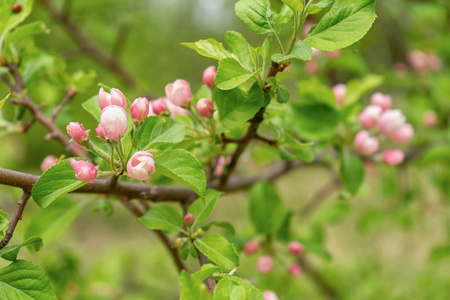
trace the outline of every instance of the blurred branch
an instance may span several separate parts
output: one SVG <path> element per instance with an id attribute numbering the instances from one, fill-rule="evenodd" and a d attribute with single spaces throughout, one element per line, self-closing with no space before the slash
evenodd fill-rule
<path id="1" fill-rule="evenodd" d="M 52 114 L 50 118 L 54 122 L 56 118 L 63 108 L 72 100 L 76 93 L 75 89 L 71 88 L 70 87 L 67 91 L 66 95 L 62 102 L 56 107 Z"/>
<path id="2" fill-rule="evenodd" d="M 110 55 L 101 49 L 87 36 L 85 34 L 77 23 L 68 15 L 67 10 L 59 10 L 55 5 L 55 4 L 48 0 L 39 0 L 40 4 L 48 11 L 53 19 L 63 25 L 66 30 L 79 45 L 79 47 L 82 51 L 107 68 L 116 74 L 127 86 L 132 87 L 136 86 L 136 81 L 128 71 L 123 66 L 119 64 L 116 57 Z"/>
<path id="3" fill-rule="evenodd" d="M 301 265 L 302 269 L 307 276 L 312 280 L 317 287 L 325 296 L 327 300 L 336 300 L 340 299 L 340 298 L 337 292 L 334 287 L 329 284 L 321 275 L 320 273 L 316 271 L 306 259 L 305 257 L 301 256 L 299 256 L 297 260 L 300 265 Z"/>
<path id="4" fill-rule="evenodd" d="M 18 203 L 18 204 L 8 228 L 4 237 L 1 241 L 0 244 L 0 249 L 2 249 L 7 246 L 9 242 L 13 235 L 15 229 L 18 223 L 18 221 L 22 219 L 22 214 L 25 207 L 31 195 L 28 192 L 24 191 Z"/>

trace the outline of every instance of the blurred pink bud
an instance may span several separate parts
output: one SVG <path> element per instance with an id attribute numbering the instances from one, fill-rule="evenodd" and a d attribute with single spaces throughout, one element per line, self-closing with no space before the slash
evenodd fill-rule
<path id="1" fill-rule="evenodd" d="M 149 103 L 146 97 L 141 97 L 139 98 L 138 98 L 131 104 L 130 108 L 130 112 L 134 122 L 140 122 L 144 121 L 147 117 L 149 112 Z"/>
<path id="2" fill-rule="evenodd" d="M 347 86 L 344 84 L 341 83 L 339 84 L 334 85 L 332 89 L 334 93 L 336 98 L 336 102 L 339 106 L 343 105 L 344 101 L 347 91 Z"/>
<path id="3" fill-rule="evenodd" d="M 395 73 L 399 76 L 403 77 L 404 76 L 408 73 L 408 67 L 405 63 L 401 62 L 397 62 L 393 65 L 393 69 Z"/>
<path id="4" fill-rule="evenodd" d="M 214 171 L 214 175 L 218 177 L 222 175 L 226 163 L 229 164 L 231 161 L 231 156 L 228 156 L 226 161 L 224 156 L 220 156 L 217 161 Z"/>
<path id="5" fill-rule="evenodd" d="M 305 69 L 307 73 L 312 74 L 313 74 L 317 73 L 318 69 L 318 66 L 314 61 L 310 60 L 305 62 Z"/>
<path id="6" fill-rule="evenodd" d="M 259 243 L 256 241 L 250 241 L 246 243 L 243 248 L 244 252 L 248 255 L 251 255 L 256 252 L 259 251 L 260 247 Z"/>
<path id="7" fill-rule="evenodd" d="M 405 118 L 401 111 L 399 110 L 387 110 L 382 113 L 382 114 L 378 120 L 378 126 L 381 133 L 388 137 L 389 137 L 396 131 L 405 124 Z"/>
<path id="8" fill-rule="evenodd" d="M 435 71 L 439 71 L 442 67 L 442 63 L 438 56 L 437 57 L 434 53 L 431 53 L 427 54 L 427 60 L 428 66 L 431 70 Z"/>
<path id="9" fill-rule="evenodd" d="M 396 149 L 392 150 L 385 150 L 383 153 L 383 162 L 384 162 L 389 165 L 395 165 L 400 164 L 404 161 L 405 155 L 403 151 Z"/>
<path id="10" fill-rule="evenodd" d="M 370 137 L 369 132 L 365 130 L 360 130 L 355 137 L 354 142 L 355 147 L 359 149 L 360 148 L 362 147 L 366 139 L 367 139 Z"/>
<path id="11" fill-rule="evenodd" d="M 315 25 L 315 23 L 311 21 L 307 21 L 304 25 L 302 29 L 302 33 L 304 37 L 306 37 L 311 28 Z"/>
<path id="12" fill-rule="evenodd" d="M 392 103 L 392 99 L 390 95 L 379 93 L 381 92 L 377 92 L 377 93 L 372 94 L 371 99 L 371 104 L 376 105 L 382 108 L 383 112 L 384 111 L 390 108 Z"/>
<path id="13" fill-rule="evenodd" d="M 210 100 L 206 98 L 201 98 L 197 103 L 196 107 L 199 114 L 204 117 L 209 117 L 214 113 L 214 109 L 213 102 Z"/>
<path id="14" fill-rule="evenodd" d="M 204 84 L 211 88 L 215 85 L 215 77 L 217 73 L 216 71 L 216 67 L 215 66 L 211 66 L 207 68 L 206 68 L 204 72 L 203 73 L 203 80 Z"/>
<path id="15" fill-rule="evenodd" d="M 127 164 L 127 172 L 130 178 L 143 181 L 149 179 L 148 173 L 152 174 L 155 173 L 155 165 L 152 154 L 148 152 L 144 151 L 139 151 L 135 153 L 129 160 Z"/>
<path id="16" fill-rule="evenodd" d="M 67 131 L 67 132 L 75 142 L 79 143 L 86 139 L 86 132 L 84 128 L 80 123 L 76 122 L 70 122 L 68 126 L 66 127 Z"/>
<path id="17" fill-rule="evenodd" d="M 428 59 L 427 55 L 423 52 L 419 50 L 412 50 L 407 53 L 407 58 L 409 63 L 414 69 L 417 73 L 421 74 L 425 73 L 428 65 Z"/>
<path id="18" fill-rule="evenodd" d="M 273 268 L 273 264 L 272 260 L 270 256 L 262 256 L 258 258 L 257 265 L 257 269 L 259 273 L 265 274 L 269 273 L 272 269 Z"/>
<path id="19" fill-rule="evenodd" d="M 375 127 L 382 112 L 382 110 L 380 106 L 376 105 L 368 105 L 362 112 L 359 116 L 359 121 L 361 125 L 365 128 L 369 129 Z"/>
<path id="20" fill-rule="evenodd" d="M 390 136 L 391 140 L 397 143 L 406 143 L 410 141 L 412 139 L 414 132 L 413 126 L 410 124 L 405 124 L 402 126 Z"/>
<path id="21" fill-rule="evenodd" d="M 42 172 L 44 172 L 51 167 L 56 164 L 56 163 L 58 159 L 57 157 L 52 155 L 47 155 L 42 162 L 40 167 Z"/>
<path id="22" fill-rule="evenodd" d="M 69 159 L 70 163 L 75 172 L 75 176 L 78 180 L 90 183 L 95 182 L 95 179 L 97 175 L 97 170 L 94 165 L 88 162 L 82 160 L 78 161 L 72 158 Z"/>
<path id="23" fill-rule="evenodd" d="M 331 59 L 337 58 L 340 54 L 342 52 L 338 49 L 339 50 L 329 51 L 326 52 L 328 57 Z"/>
<path id="24" fill-rule="evenodd" d="M 103 88 L 100 88 L 99 95 L 99 105 L 102 110 L 106 107 L 110 105 L 116 105 L 121 107 L 125 110 L 127 108 L 127 104 L 126 99 L 122 92 L 120 90 L 113 88 L 111 89 L 111 93 L 109 94 L 105 92 Z"/>
<path id="25" fill-rule="evenodd" d="M 99 138 L 100 138 L 104 140 L 105 139 L 105 135 L 101 125 L 99 124 L 95 130 Z"/>
<path id="26" fill-rule="evenodd" d="M 159 115 L 164 114 L 167 110 L 167 105 L 165 100 L 161 97 L 151 102 L 151 106 L 152 110 L 155 115 Z"/>
<path id="27" fill-rule="evenodd" d="M 304 247 L 301 243 L 294 241 L 293 241 L 288 244 L 288 249 L 290 253 L 296 256 L 300 255 L 302 252 L 304 248 Z"/>
<path id="28" fill-rule="evenodd" d="M 296 264 L 293 265 L 289 267 L 289 271 L 291 275 L 291 276 L 296 277 L 300 275 L 302 271 L 302 269 L 300 265 Z"/>
<path id="29" fill-rule="evenodd" d="M 101 120 L 100 124 L 102 129 L 104 133 L 105 139 L 108 139 L 112 141 L 118 141 L 122 137 L 123 137 L 127 130 L 128 124 L 128 117 L 126 112 L 121 106 L 111 105 L 102 110 L 101 116 Z"/>
<path id="30" fill-rule="evenodd" d="M 167 108 L 169 111 L 171 115 L 188 115 L 189 113 L 190 112 L 186 109 L 182 107 L 175 105 L 169 101 L 166 101 Z"/>
<path id="31" fill-rule="evenodd" d="M 263 292 L 263 294 L 264 300 L 279 300 L 279 299 L 276 294 L 275 292 L 274 294 L 274 292 L 270 290 L 267 290 Z"/>
<path id="32" fill-rule="evenodd" d="M 435 111 L 431 110 L 429 110 L 425 112 L 423 120 L 425 127 L 430 128 L 431 128 L 437 125 L 438 121 L 438 116 Z"/>
<path id="33" fill-rule="evenodd" d="M 183 221 L 184 221 L 185 224 L 190 225 L 194 223 L 195 219 L 194 215 L 190 213 L 187 213 L 184 217 Z"/>
<path id="34" fill-rule="evenodd" d="M 368 136 L 364 139 L 365 135 L 365 134 L 362 130 L 355 138 L 355 145 L 357 145 L 357 148 L 360 153 L 367 156 L 371 155 L 378 151 L 379 147 L 379 142 L 377 138 Z"/>
<path id="35" fill-rule="evenodd" d="M 178 106 L 182 106 L 187 107 L 192 97 L 191 89 L 190 88 L 189 83 L 185 80 L 181 79 L 177 79 L 172 83 L 167 84 L 165 88 L 165 92 L 167 97 L 169 101 Z"/>

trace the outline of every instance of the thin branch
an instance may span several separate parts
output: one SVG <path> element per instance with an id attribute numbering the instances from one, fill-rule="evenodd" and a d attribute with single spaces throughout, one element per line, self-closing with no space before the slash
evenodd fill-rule
<path id="1" fill-rule="evenodd" d="M 314 282 L 317 287 L 325 296 L 327 300 L 336 300 L 340 299 L 338 293 L 333 286 L 328 283 L 322 276 L 319 272 L 316 271 L 306 259 L 305 257 L 299 255 L 298 260 L 299 264 L 301 265 L 302 269 L 307 276 Z"/>
<path id="2" fill-rule="evenodd" d="M 79 46 L 82 51 L 107 68 L 116 74 L 127 86 L 132 87 L 136 86 L 136 80 L 123 66 L 119 64 L 116 58 L 110 55 L 98 47 L 82 30 L 78 24 L 68 15 L 66 10 L 59 10 L 52 1 L 44 0 L 40 0 L 40 4 L 47 9 L 53 19 L 63 25 L 66 30 Z"/>
<path id="3" fill-rule="evenodd" d="M 216 281 L 213 279 L 208 277 L 208 278 L 205 279 L 204 282 L 208 288 L 211 294 L 212 293 L 213 293 L 215 289 L 216 285 Z M 208 258 L 195 247 L 196 250 L 198 255 L 198 258 L 200 266 L 204 265 L 209 263 L 209 262 Z"/>
<path id="4" fill-rule="evenodd" d="M 27 203 L 27 202 L 31 195 L 28 192 L 24 191 L 20 200 L 19 201 L 13 217 L 11 221 L 4 237 L 1 241 L 0 244 L 0 249 L 2 249 L 7 246 L 9 242 L 12 237 L 19 220 L 21 220 L 23 211 Z"/>
<path id="5" fill-rule="evenodd" d="M 67 91 L 66 95 L 62 102 L 56 107 L 52 114 L 50 118 L 54 122 L 56 118 L 63 108 L 72 100 L 76 93 L 75 89 L 71 88 L 70 87 Z"/>

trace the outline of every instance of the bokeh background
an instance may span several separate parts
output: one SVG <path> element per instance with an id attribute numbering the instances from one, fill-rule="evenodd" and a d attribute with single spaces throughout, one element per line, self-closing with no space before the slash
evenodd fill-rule
<path id="1" fill-rule="evenodd" d="M 327 168 L 308 167 L 297 170 L 277 181 L 276 185 L 286 205 L 295 212 L 293 225 L 298 237 L 306 237 L 324 246 L 316 252 L 308 254 L 314 267 L 343 299 L 450 299 L 450 152 L 437 159 L 423 160 L 423 150 L 433 146 L 449 147 L 450 83 L 450 3 L 446 0 L 378 0 L 377 5 L 378 20 L 368 34 L 359 44 L 358 51 L 343 49 L 337 58 L 318 60 L 318 71 L 313 74 L 306 72 L 304 64 L 295 62 L 293 68 L 280 75 L 290 88 L 295 102 L 297 82 L 313 77 L 330 86 L 372 74 L 382 76 L 384 80 L 378 91 L 392 95 L 395 107 L 402 108 L 409 121 L 414 125 L 416 134 L 411 149 L 418 152 L 420 158 L 398 168 L 367 164 L 365 181 L 358 195 L 347 201 L 340 200 L 339 191 L 332 186 L 329 193 L 319 199 L 319 204 L 305 214 L 305 206 L 333 176 Z M 121 75 L 99 63 L 80 48 L 61 23 L 37 0 L 28 21 L 43 20 L 51 33 L 35 37 L 35 45 L 42 50 L 36 57 L 40 67 L 33 75 L 37 81 L 29 91 L 36 101 L 45 104 L 45 111 L 50 112 L 63 98 L 67 87 L 55 70 L 64 69 L 73 75 L 82 70 L 93 80 L 80 91 L 58 119 L 58 124 L 63 128 L 71 121 L 78 121 L 93 130 L 97 125 L 80 104 L 97 93 L 99 82 L 122 89 L 130 100 L 143 95 L 152 99 L 163 96 L 165 84 L 180 78 L 187 79 L 195 90 L 201 86 L 203 69 L 216 63 L 179 44 L 211 37 L 221 41 L 227 30 L 241 31 L 254 47 L 262 42 L 262 38 L 250 32 L 234 14 L 234 0 L 131 0 L 61 1 L 50 1 L 59 9 L 65 10 L 79 25 L 87 37 L 105 53 L 113 55 L 129 75 L 129 82 L 124 82 Z M 77 195 L 74 199 L 84 204 L 82 212 L 66 232 L 34 255 L 22 250 L 20 256 L 42 265 L 61 299 L 178 299 L 178 275 L 171 258 L 154 235 L 139 222 L 114 199 L 110 199 L 115 213 L 109 215 L 99 208 L 100 197 Z M 65 154 L 63 149 L 56 141 L 44 142 L 45 129 L 39 125 L 34 125 L 26 136 L 20 133 L 18 127 L 8 123 L 13 119 L 14 109 L 9 105 L 2 110 L 0 167 L 36 174 L 40 173 L 39 166 L 44 156 Z M 307 275 L 291 279 L 283 266 L 277 266 L 270 275 L 258 275 L 255 270 L 256 258 L 242 254 L 239 275 L 252 281 L 262 290 L 269 289 L 276 291 L 281 299 L 324 299 L 323 293 Z M 222 197 L 212 218 L 228 221 L 235 225 L 238 237 L 231 237 L 239 247 L 254 232 L 248 218 L 247 193 L 242 192 Z M 414 49 L 437 55 L 442 65 L 435 70 L 420 72 L 411 67 L 408 55 Z M 20 195 L 18 190 L 0 186 L 0 208 L 11 213 Z M 267 164 L 275 155 L 254 145 L 241 161 L 258 170 L 249 160 L 253 158 Z M 31 201 L 14 237 L 19 243 L 28 218 L 39 208 Z M 433 128 L 426 128 L 422 122 L 427 110 L 434 110 L 438 116 L 438 124 Z M 0 95 L 7 93 L 6 85 L 0 84 Z M 198 264 L 189 260 L 190 270 L 194 271 Z M 369 103 L 369 92 L 362 101 Z M 272 1 L 276 7 L 280 1 Z M 7 264 L 0 261 L 1 268 Z"/>

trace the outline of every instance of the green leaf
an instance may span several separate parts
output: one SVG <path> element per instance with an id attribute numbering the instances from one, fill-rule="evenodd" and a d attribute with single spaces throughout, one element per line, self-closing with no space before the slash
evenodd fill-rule
<path id="1" fill-rule="evenodd" d="M 9 222 L 7 218 L 8 214 L 2 210 L 0 210 L 0 232 L 8 226 Z"/>
<path id="2" fill-rule="evenodd" d="M 95 95 L 93 96 L 83 103 L 82 102 L 82 107 L 93 116 L 98 123 L 100 123 L 101 111 L 98 100 L 98 95 Z"/>
<path id="3" fill-rule="evenodd" d="M 222 278 L 218 283 L 215 288 L 213 296 L 213 300 L 240 300 L 247 299 L 246 291 L 245 288 L 239 285 L 235 282 L 229 279 L 225 278 Z"/>
<path id="4" fill-rule="evenodd" d="M 276 62 L 280 62 L 292 59 L 296 59 L 304 61 L 311 60 L 312 58 L 312 50 L 310 46 L 305 42 L 299 40 L 295 45 L 291 53 L 286 55 L 285 55 L 281 53 L 277 53 L 272 55 L 272 60 Z"/>
<path id="5" fill-rule="evenodd" d="M 257 74 L 260 71 L 253 72 L 242 65 L 239 61 L 234 58 L 226 58 L 219 61 L 219 65 L 215 81 L 217 87 L 222 90 L 229 90 L 234 88 L 244 83 Z"/>
<path id="6" fill-rule="evenodd" d="M 12 94 L 8 93 L 4 99 L 0 100 L 0 108 L 1 110 L 4 105 L 6 101 L 10 96 Z"/>
<path id="7" fill-rule="evenodd" d="M 5 36 L 13 29 L 26 19 L 31 12 L 33 4 L 33 0 L 26 0 L 8 1 L 4 0 L 0 2 L 0 34 Z M 18 3 L 23 7 L 19 13 L 16 13 L 11 10 L 11 6 L 16 3 Z"/>
<path id="8" fill-rule="evenodd" d="M 258 233 L 267 234 L 272 234 L 276 233 L 282 224 L 287 211 L 283 203 L 279 197 L 274 187 L 269 182 L 261 181 L 252 186 L 250 190 L 250 199 L 249 208 L 250 218 L 254 226 Z"/>
<path id="9" fill-rule="evenodd" d="M 70 76 L 70 84 L 76 88 L 77 92 L 82 93 L 84 93 L 87 89 L 93 85 L 97 75 L 95 71 L 91 69 L 87 72 L 80 70 L 76 72 Z M 95 96 L 96 100 L 98 99 L 98 96 Z M 97 107 L 98 105 L 98 101 L 96 101 L 97 103 Z"/>
<path id="10" fill-rule="evenodd" d="M 446 145 L 439 145 L 441 146 L 436 146 L 428 149 L 423 153 L 418 161 L 418 165 L 421 167 L 429 166 L 435 164 L 445 164 L 449 162 L 450 160 L 450 146 Z"/>
<path id="11" fill-rule="evenodd" d="M 194 43 L 184 43 L 180 44 L 190 48 L 196 50 L 200 55 L 211 58 L 215 59 L 220 60 L 227 58 L 233 57 L 233 55 L 225 49 L 221 43 L 214 39 L 211 38 L 206 40 L 200 40 Z"/>
<path id="12" fill-rule="evenodd" d="M 228 31 L 225 35 L 225 46 L 231 53 L 235 54 L 241 64 L 248 68 L 253 68 L 254 66 L 252 59 L 252 57 L 248 43 L 244 36 L 240 33 L 235 31 Z"/>
<path id="13" fill-rule="evenodd" d="M 233 269 L 239 265 L 239 258 L 234 246 L 227 239 L 220 235 L 215 233 L 205 234 L 201 239 L 197 239 L 193 242 L 200 252 L 201 252 L 213 262 L 227 270 Z"/>
<path id="14" fill-rule="evenodd" d="M 156 172 L 159 174 L 170 178 L 189 187 L 201 197 L 204 197 L 206 190 L 206 177 L 201 164 L 193 154 L 183 149 L 175 149 L 163 153 L 160 157 L 155 157 L 155 162 Z"/>
<path id="15" fill-rule="evenodd" d="M 335 224 L 343 220 L 348 215 L 351 210 L 349 204 L 343 201 L 337 201 L 323 206 L 316 212 L 314 220 L 314 224 Z"/>
<path id="16" fill-rule="evenodd" d="M 0 285 L 2 288 L 2 298 L 6 300 L 13 299 L 22 300 L 56 300 L 57 298 L 52 289 L 50 283 L 43 270 L 31 262 L 23 260 L 18 260 L 4 268 L 0 269 Z"/>
<path id="17" fill-rule="evenodd" d="M 266 34 L 271 32 L 272 30 L 271 26 L 267 17 L 273 15 L 267 0 L 241 0 L 236 3 L 235 7 L 235 11 L 238 18 L 241 19 L 248 28 L 255 33 L 260 34 Z"/>
<path id="18" fill-rule="evenodd" d="M 345 152 L 342 152 L 341 155 L 340 176 L 342 183 L 347 191 L 352 195 L 356 194 L 359 188 L 363 181 L 364 175 L 364 165 L 362 161 L 359 157 L 351 155 Z"/>
<path id="19" fill-rule="evenodd" d="M 180 296 L 180 300 L 211 300 L 212 296 L 206 286 L 202 281 L 193 276 L 189 275 L 186 271 L 182 270 L 181 274 L 180 283 L 180 288 L 181 292 Z"/>
<path id="20" fill-rule="evenodd" d="M 282 0 L 287 6 L 295 12 L 302 12 L 304 5 L 304 0 Z"/>
<path id="21" fill-rule="evenodd" d="M 159 116 L 149 116 L 141 126 L 136 136 L 135 144 L 137 149 L 142 150 L 148 150 L 162 145 L 180 143 L 184 138 L 185 134 L 185 130 L 183 125 L 175 123 L 172 119 Z"/>
<path id="22" fill-rule="evenodd" d="M 39 251 L 42 247 L 43 246 L 43 242 L 42 238 L 38 237 L 31 237 L 22 243 L 23 244 L 6 247 L 0 250 L 0 257 L 1 257 L 6 260 L 13 261 L 17 260 L 17 256 L 19 252 L 22 247 L 28 247 L 31 251 L 35 252 Z"/>
<path id="23" fill-rule="evenodd" d="M 201 227 L 203 229 L 201 230 L 207 231 L 213 226 L 219 227 L 225 230 L 234 235 L 235 234 L 235 230 L 232 224 L 228 222 L 224 221 L 213 221 Z"/>
<path id="24" fill-rule="evenodd" d="M 320 12 L 322 10 L 332 5 L 335 0 L 311 0 L 311 2 L 309 5 L 307 12 L 307 14 L 316 14 Z"/>
<path id="25" fill-rule="evenodd" d="M 336 100 L 335 95 L 330 87 L 320 84 L 317 80 L 313 79 L 314 80 L 304 81 L 300 82 L 298 89 L 298 94 L 300 101 L 301 105 L 306 105 L 325 104 L 331 107 L 336 107 Z"/>
<path id="26" fill-rule="evenodd" d="M 350 105 L 356 102 L 366 93 L 378 87 L 383 83 L 384 79 L 381 75 L 370 74 L 361 79 L 354 79 L 347 83 L 347 91 L 345 96 L 344 105 Z"/>
<path id="27" fill-rule="evenodd" d="M 253 117 L 265 103 L 264 93 L 257 83 L 255 82 L 246 96 L 240 89 L 234 89 L 230 91 L 223 91 L 216 89 L 213 92 L 213 99 L 214 99 L 218 109 L 220 122 L 217 128 L 217 132 L 220 133 L 243 124 Z"/>
<path id="28" fill-rule="evenodd" d="M 290 92 L 289 88 L 285 86 L 280 84 L 276 90 L 277 100 L 278 103 L 285 103 L 289 102 L 290 96 Z"/>
<path id="29" fill-rule="evenodd" d="M 17 28 L 9 34 L 7 36 L 4 42 L 4 46 L 5 48 L 10 44 L 15 41 L 19 39 L 33 35 L 48 33 L 49 33 L 49 31 L 46 27 L 44 22 L 40 21 L 37 21 L 32 23 L 26 24 Z"/>
<path id="30" fill-rule="evenodd" d="M 208 189 L 206 192 L 205 199 L 199 198 L 189 206 L 188 212 L 194 215 L 195 219 L 193 225 L 204 221 L 210 216 L 213 211 L 218 199 L 218 197 L 223 193 L 212 189 Z"/>
<path id="31" fill-rule="evenodd" d="M 438 246 L 433 248 L 430 253 L 429 256 L 429 260 L 433 262 L 441 262 L 445 259 L 449 259 L 450 257 L 450 245 L 441 245 L 443 246 Z"/>
<path id="32" fill-rule="evenodd" d="M 254 286 L 249 282 L 240 277 L 234 276 L 227 274 L 215 274 L 215 276 L 213 277 L 220 278 L 225 278 L 232 281 L 241 286 L 243 286 L 246 290 L 247 295 L 247 299 L 256 300 L 264 300 L 263 294 Z"/>
<path id="33" fill-rule="evenodd" d="M 183 218 L 178 211 L 177 211 L 172 207 L 166 204 L 157 204 L 152 207 L 146 214 L 138 219 L 148 228 L 154 230 L 161 230 L 168 233 L 175 233 L 183 230 Z"/>
<path id="34" fill-rule="evenodd" d="M 299 141 L 293 138 L 289 133 L 285 133 L 285 134 L 281 140 L 281 145 L 286 144 L 290 146 L 293 156 L 298 159 L 302 161 L 304 161 L 308 163 L 312 162 L 314 159 L 314 154 L 311 149 L 312 143 L 302 143 Z"/>
<path id="35" fill-rule="evenodd" d="M 47 243 L 48 243 L 56 238 L 64 232 L 79 214 L 81 212 L 82 204 L 66 197 L 60 197 L 46 208 L 40 210 L 33 214 L 30 221 L 25 229 L 24 238 L 27 239 L 33 236 L 40 236 Z"/>
<path id="36" fill-rule="evenodd" d="M 324 15 L 316 26 L 312 28 L 304 40 L 311 46 L 320 50 L 331 51 L 344 48 L 360 40 L 369 30 L 376 18 L 374 0 L 337 0 L 329 12 Z"/>
<path id="37" fill-rule="evenodd" d="M 58 197 L 84 186 L 87 182 L 80 181 L 75 177 L 75 173 L 70 164 L 69 159 L 64 159 L 46 171 L 44 173 L 35 184 L 32 190 L 32 195 L 34 200 L 40 207 L 45 208 L 58 198 Z"/>
<path id="38" fill-rule="evenodd" d="M 221 273 L 222 271 L 223 270 L 219 267 L 211 264 L 205 264 L 201 266 L 200 270 L 192 274 L 191 275 L 191 276 L 196 278 L 201 281 L 203 281 L 207 278 L 214 273 Z"/>

